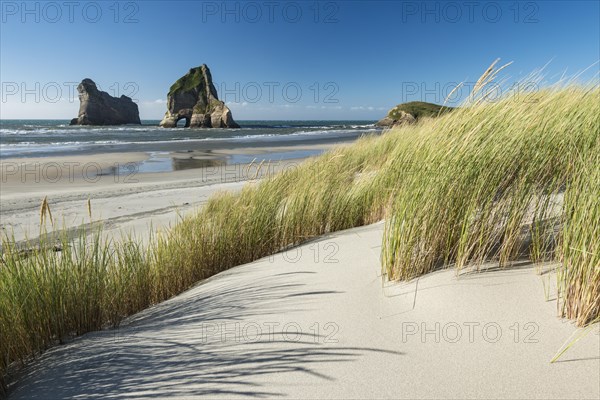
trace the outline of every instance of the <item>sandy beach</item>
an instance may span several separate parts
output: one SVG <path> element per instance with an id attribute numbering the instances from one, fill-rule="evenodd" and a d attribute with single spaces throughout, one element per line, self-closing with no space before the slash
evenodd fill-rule
<path id="1" fill-rule="evenodd" d="M 0 161 L 2 188 L 0 198 L 0 216 L 2 233 L 21 241 L 27 238 L 35 241 L 40 231 L 40 203 L 47 197 L 56 227 L 74 233 L 79 226 L 87 226 L 92 222 L 102 222 L 107 237 L 118 237 L 131 234 L 143 241 L 148 239 L 150 232 L 173 225 L 180 217 L 204 204 L 212 193 L 223 190 L 236 191 L 249 181 L 255 181 L 284 170 L 294 168 L 307 156 L 320 153 L 331 148 L 333 144 L 305 144 L 307 145 L 220 149 L 212 152 L 192 150 L 183 152 L 175 151 L 163 153 L 129 152 L 86 154 L 63 156 L 20 158 L 8 158 Z M 92 221 L 88 214 L 87 201 L 89 197 L 92 207 Z M 55 229 L 47 222 L 45 226 L 49 232 Z"/>
<path id="2" fill-rule="evenodd" d="M 485 272 L 464 271 L 459 277 L 454 270 L 440 271 L 407 283 L 388 283 L 381 277 L 379 259 L 383 222 L 324 236 L 305 245 L 220 273 L 182 294 L 127 319 L 118 329 L 91 333 L 48 351 L 21 376 L 9 399 L 124 398 L 273 398 L 356 399 L 360 398 L 419 399 L 513 399 L 597 399 L 600 395 L 600 333 L 597 325 L 553 365 L 550 360 L 576 330 L 573 323 L 556 318 L 556 299 L 545 295 L 544 275 L 537 275 L 529 263 L 518 264 L 509 269 L 497 270 L 490 264 Z"/>

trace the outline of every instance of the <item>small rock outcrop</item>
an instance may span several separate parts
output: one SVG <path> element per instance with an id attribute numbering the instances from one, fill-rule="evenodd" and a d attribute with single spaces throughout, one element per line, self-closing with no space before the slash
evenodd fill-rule
<path id="1" fill-rule="evenodd" d="M 141 124 L 138 107 L 129 97 L 123 95 L 120 97 L 114 97 L 103 91 L 99 90 L 94 82 L 90 79 L 85 79 L 76 87 L 79 93 L 80 107 L 78 117 L 71 120 L 71 125 L 111 125 L 134 124 Z"/>
<path id="2" fill-rule="evenodd" d="M 204 63 L 202 66 L 190 69 L 188 73 L 179 79 L 171 86 L 167 98 L 167 111 L 159 126 L 169 128 L 176 127 L 179 120 L 185 119 L 185 127 L 218 128 L 239 128 L 238 124 L 234 121 L 230 110 L 223 101 L 220 101 L 212 81 L 212 77 L 209 69 Z"/>
<path id="3" fill-rule="evenodd" d="M 415 123 L 419 118 L 426 117 L 435 117 L 452 110 L 454 108 L 425 102 L 408 102 L 396 106 L 388 112 L 387 116 L 377 122 L 375 126 L 384 127 L 389 127 Z"/>
<path id="4" fill-rule="evenodd" d="M 396 111 L 393 118 L 389 116 L 392 111 L 390 111 L 387 116 L 377 122 L 375 125 L 381 127 L 389 127 L 398 125 L 411 124 L 416 122 L 416 118 L 412 114 L 402 111 Z"/>

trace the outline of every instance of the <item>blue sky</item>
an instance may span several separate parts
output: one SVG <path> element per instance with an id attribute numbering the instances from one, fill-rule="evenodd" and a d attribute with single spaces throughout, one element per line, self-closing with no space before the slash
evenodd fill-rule
<path id="1" fill-rule="evenodd" d="M 584 80 L 597 76 L 600 53 L 600 9 L 597 1 L 430 1 L 233 1 L 106 1 L 38 2 L 2 1 L 0 61 L 2 88 L 1 118 L 71 118 L 77 115 L 79 103 L 73 92 L 77 82 L 88 76 L 108 93 L 131 95 L 138 103 L 142 119 L 161 119 L 166 107 L 166 94 L 170 85 L 192 67 L 205 63 L 210 67 L 220 98 L 228 103 L 236 119 L 379 119 L 396 103 L 415 100 L 441 102 L 455 84 L 462 81 L 473 82 L 495 58 L 515 62 L 506 71 L 506 78 L 517 80 L 550 62 L 545 71 L 547 81 L 554 81 L 564 73 L 571 75 L 592 66 L 583 76 Z"/>

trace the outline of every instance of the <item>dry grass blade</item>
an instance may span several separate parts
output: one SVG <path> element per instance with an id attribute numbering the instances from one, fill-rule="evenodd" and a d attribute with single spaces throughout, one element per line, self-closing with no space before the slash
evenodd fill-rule
<path id="1" fill-rule="evenodd" d="M 87 210 L 90 221 L 91 223 L 92 219 L 92 209 L 91 200 L 88 196 L 87 203 Z"/>
<path id="2" fill-rule="evenodd" d="M 41 204 L 40 209 L 40 228 L 41 230 L 46 221 L 46 217 L 50 219 L 50 223 L 52 224 L 54 223 L 52 215 L 47 198 L 47 196 L 45 196 Z"/>

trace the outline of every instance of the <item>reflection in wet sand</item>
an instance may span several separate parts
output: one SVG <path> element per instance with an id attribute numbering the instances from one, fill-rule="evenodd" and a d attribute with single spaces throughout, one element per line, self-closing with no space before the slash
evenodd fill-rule
<path id="1" fill-rule="evenodd" d="M 196 169 L 220 167 L 228 165 L 258 163 L 264 160 L 266 162 L 276 162 L 285 160 L 300 159 L 318 155 L 323 153 L 326 149 L 297 149 L 299 150 L 281 151 L 264 151 L 239 154 L 224 154 L 216 153 L 210 150 L 204 151 L 150 152 L 147 159 L 139 162 L 114 165 L 102 170 L 98 175 L 112 175 L 116 176 L 131 175 L 142 173 L 157 173 L 178 171 Z"/>
<path id="2" fill-rule="evenodd" d="M 192 157 L 188 158 L 183 158 L 175 157 L 171 159 L 172 171 L 186 170 L 190 169 L 203 168 L 216 167 L 226 165 L 227 161 L 224 159 L 201 159 Z"/>

